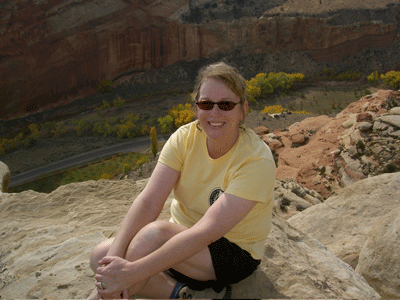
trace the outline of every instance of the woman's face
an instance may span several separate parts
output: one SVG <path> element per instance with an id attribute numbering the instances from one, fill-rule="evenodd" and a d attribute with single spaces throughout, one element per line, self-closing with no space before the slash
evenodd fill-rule
<path id="1" fill-rule="evenodd" d="M 222 110 L 215 104 L 211 110 L 203 110 L 199 107 L 197 107 L 197 116 L 201 127 L 206 133 L 208 138 L 216 141 L 220 140 L 221 142 L 236 139 L 239 133 L 239 125 L 244 118 L 248 105 L 246 101 L 243 105 L 239 104 L 229 111 Z M 240 103 L 240 97 L 231 90 L 223 83 L 215 79 L 210 78 L 203 82 L 200 88 L 198 102 L 205 101 L 219 102 L 222 101 L 232 101 L 236 103 Z"/>

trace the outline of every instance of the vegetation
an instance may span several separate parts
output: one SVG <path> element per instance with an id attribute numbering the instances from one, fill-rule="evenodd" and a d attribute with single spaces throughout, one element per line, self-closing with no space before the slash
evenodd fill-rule
<path id="1" fill-rule="evenodd" d="M 150 132 L 151 150 L 151 151 L 155 158 L 156 157 L 158 150 L 158 144 L 157 133 L 155 127 L 151 127 Z"/>
<path id="2" fill-rule="evenodd" d="M 177 104 L 179 105 L 173 107 L 168 113 L 168 115 L 172 117 L 173 121 L 174 126 L 177 128 L 182 127 L 181 126 L 190 122 L 193 121 L 194 117 L 195 117 L 195 113 L 190 103 L 185 103 L 187 104 Z"/>
<path id="3" fill-rule="evenodd" d="M 263 114 L 276 114 L 281 113 L 286 111 L 288 110 L 280 105 L 273 105 L 271 106 L 265 106 L 263 110 L 260 112 Z M 301 111 L 291 111 L 292 113 L 307 114 L 312 114 L 309 112 L 307 112 L 303 110 Z"/>
<path id="4" fill-rule="evenodd" d="M 400 89 L 400 72 L 396 71 L 390 71 L 385 74 L 381 74 L 380 79 L 381 77 L 382 81 L 391 87 L 395 89 Z"/>
<path id="5" fill-rule="evenodd" d="M 112 82 L 111 80 L 101 80 L 99 85 L 98 86 L 98 92 L 103 94 L 112 92 L 113 91 Z"/>
<path id="6" fill-rule="evenodd" d="M 174 121 L 173 117 L 169 115 L 168 115 L 164 117 L 159 117 L 157 121 L 161 131 L 161 133 L 168 133 L 172 131 L 172 129 Z"/>
<path id="7" fill-rule="evenodd" d="M 347 71 L 339 74 L 337 71 L 332 68 L 324 68 L 322 72 L 323 74 L 321 79 L 326 80 L 346 81 L 348 81 L 359 80 L 361 77 L 361 73 L 356 71 Z"/>
<path id="8" fill-rule="evenodd" d="M 246 91 L 250 102 L 253 102 L 262 97 L 266 97 L 267 95 L 279 91 L 288 92 L 295 84 L 300 82 L 304 79 L 304 75 L 300 73 L 288 74 L 283 72 L 275 73 L 272 72 L 268 74 L 264 73 L 260 73 L 250 80 L 246 81 Z"/>
<path id="9" fill-rule="evenodd" d="M 49 178 L 45 178 L 16 188 L 10 188 L 8 192 L 20 192 L 26 190 L 34 190 L 38 192 L 42 192 L 49 193 L 59 187 L 59 186 L 75 182 L 81 182 L 89 180 L 97 180 L 104 179 L 113 180 L 118 175 L 122 173 L 126 173 L 132 170 L 136 169 L 149 160 L 149 154 L 135 153 L 131 153 L 127 154 L 122 154 L 114 156 L 109 159 L 103 160 L 100 162 L 92 164 L 82 168 L 75 168 L 64 173 L 53 176 Z"/>
<path id="10" fill-rule="evenodd" d="M 379 76 L 377 71 L 375 71 L 371 73 L 367 78 L 368 82 L 373 85 L 378 83 L 379 81 Z"/>

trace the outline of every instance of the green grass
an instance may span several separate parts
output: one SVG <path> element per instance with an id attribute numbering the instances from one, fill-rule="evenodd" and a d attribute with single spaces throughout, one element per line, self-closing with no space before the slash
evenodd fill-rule
<path id="1" fill-rule="evenodd" d="M 35 181 L 24 185 L 13 188 L 9 188 L 9 193 L 17 193 L 28 190 L 32 190 L 43 193 L 49 193 L 56 189 L 60 186 L 75 182 L 81 182 L 90 180 L 111 179 L 120 174 L 137 168 L 149 160 L 153 156 L 149 153 L 144 154 L 142 153 L 130 153 L 128 154 L 122 154 L 114 156 L 112 158 L 88 165 L 84 167 L 76 168 L 69 170 L 64 173 L 41 179 Z"/>

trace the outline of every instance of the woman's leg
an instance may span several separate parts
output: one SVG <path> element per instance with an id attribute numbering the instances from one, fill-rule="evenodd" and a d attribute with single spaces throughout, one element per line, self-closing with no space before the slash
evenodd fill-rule
<path id="1" fill-rule="evenodd" d="M 186 227 L 165 221 L 156 221 L 147 225 L 138 232 L 131 242 L 127 250 L 125 258 L 130 261 L 134 261 L 143 257 L 151 253 L 159 248 L 167 241 L 175 235 L 187 229 Z M 216 278 L 208 246 L 186 261 L 178 265 L 170 267 L 191 278 L 202 281 L 215 280 Z M 177 282 L 165 273 L 159 273 L 153 277 L 145 280 L 132 286 L 129 290 L 130 294 L 139 294 L 143 296 L 154 298 L 168 298 L 170 295 L 176 283 Z M 91 268 L 95 272 L 98 266 L 97 262 L 106 255 L 112 243 L 112 239 L 109 239 L 96 246 L 92 252 L 90 263 Z"/>

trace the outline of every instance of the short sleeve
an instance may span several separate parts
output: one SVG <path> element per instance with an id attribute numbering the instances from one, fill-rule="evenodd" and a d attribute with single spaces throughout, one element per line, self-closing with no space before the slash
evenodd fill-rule
<path id="1" fill-rule="evenodd" d="M 174 133 L 173 133 L 167 141 L 162 150 L 159 157 L 158 161 L 161 163 L 174 169 L 174 170 L 181 171 L 184 161 L 183 152 L 184 143 L 183 145 L 184 139 L 182 130 L 178 130 Z"/>
<path id="2" fill-rule="evenodd" d="M 275 163 L 267 159 L 263 158 L 262 159 L 254 160 L 244 164 L 234 173 L 225 191 L 223 192 L 245 199 L 265 203 L 271 200 L 272 198 L 276 173 Z"/>

